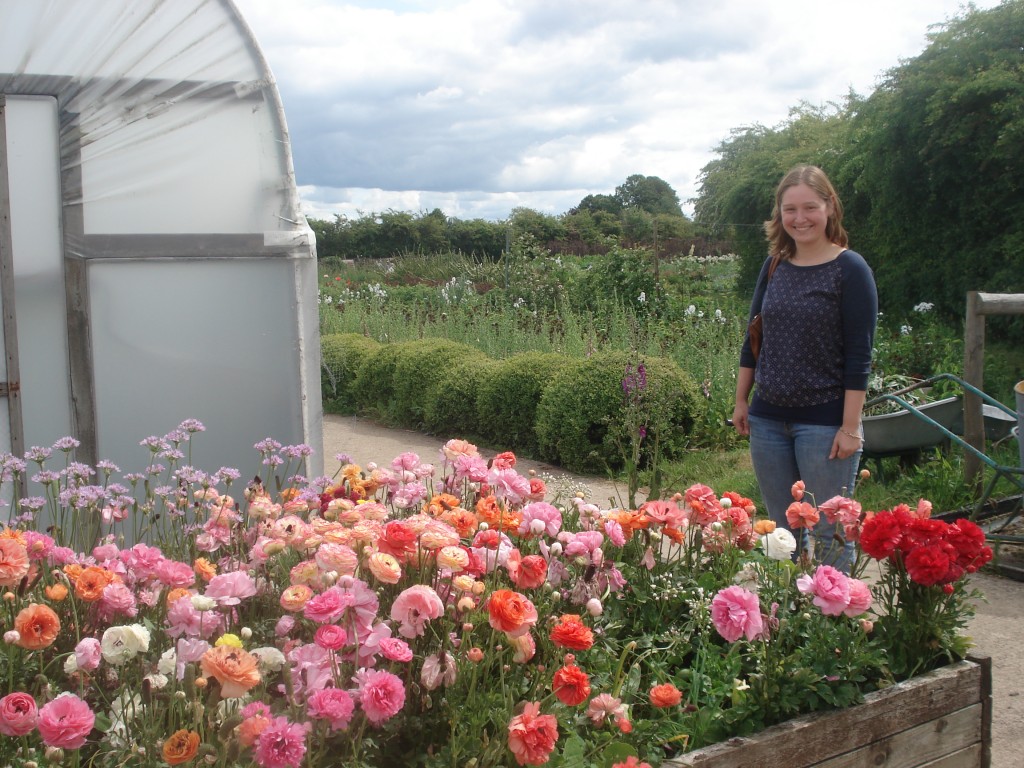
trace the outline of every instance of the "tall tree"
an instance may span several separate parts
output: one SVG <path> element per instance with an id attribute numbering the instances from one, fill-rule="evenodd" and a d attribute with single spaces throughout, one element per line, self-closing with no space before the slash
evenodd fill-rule
<path id="1" fill-rule="evenodd" d="M 638 208 L 652 215 L 665 214 L 680 216 L 684 215 L 681 209 L 678 195 L 669 184 L 659 177 L 635 174 L 628 177 L 620 186 L 616 187 L 614 195 L 623 209 L 632 208 Z"/>

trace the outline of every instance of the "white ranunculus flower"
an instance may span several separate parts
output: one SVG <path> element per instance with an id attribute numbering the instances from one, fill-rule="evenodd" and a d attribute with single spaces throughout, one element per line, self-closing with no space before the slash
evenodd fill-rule
<path id="1" fill-rule="evenodd" d="M 776 527 L 775 530 L 762 536 L 760 542 L 766 556 L 772 559 L 779 560 L 785 560 L 790 558 L 796 548 L 796 541 L 792 533 L 787 529 L 780 527 Z"/>
<path id="2" fill-rule="evenodd" d="M 217 601 L 204 595 L 191 595 L 191 601 L 194 609 L 200 612 L 212 611 L 217 605 Z"/>
<path id="3" fill-rule="evenodd" d="M 286 659 L 283 653 L 277 648 L 270 646 L 255 648 L 250 653 L 258 659 L 261 671 L 272 672 L 280 671 L 286 663 Z"/>
<path id="4" fill-rule="evenodd" d="M 119 666 L 133 659 L 141 652 L 148 651 L 150 639 L 149 631 L 139 624 L 110 627 L 104 633 L 101 639 L 101 652 L 104 659 L 113 666 Z"/>
<path id="5" fill-rule="evenodd" d="M 157 670 L 160 674 L 167 675 L 171 675 L 176 673 L 177 656 L 176 649 L 172 647 L 166 650 L 161 656 L 157 664 Z"/>

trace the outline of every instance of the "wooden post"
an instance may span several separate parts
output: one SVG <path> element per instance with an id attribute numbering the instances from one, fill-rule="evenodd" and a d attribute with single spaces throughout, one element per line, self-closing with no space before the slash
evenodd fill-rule
<path id="1" fill-rule="evenodd" d="M 1024 315 L 1024 294 L 995 294 L 972 291 L 968 292 L 965 325 L 964 380 L 979 390 L 983 390 L 985 315 Z M 981 398 L 969 392 L 965 392 L 964 403 L 964 440 L 984 454 L 984 426 Z M 969 484 L 974 483 L 980 491 L 982 466 L 980 460 L 972 454 L 966 454 L 965 459 L 965 481 Z"/>
<path id="2" fill-rule="evenodd" d="M 970 291 L 967 296 L 967 309 L 965 323 L 964 380 L 980 390 L 983 386 L 985 328 L 985 319 L 981 311 L 982 300 L 978 291 Z M 984 433 L 981 398 L 967 391 L 964 397 L 964 440 L 984 454 Z M 972 453 L 966 452 L 964 459 L 965 483 L 976 486 L 976 492 L 980 490 L 982 466 L 981 461 Z"/>

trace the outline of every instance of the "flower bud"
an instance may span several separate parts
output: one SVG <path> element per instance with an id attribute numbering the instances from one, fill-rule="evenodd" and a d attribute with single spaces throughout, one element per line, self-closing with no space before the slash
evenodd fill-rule
<path id="1" fill-rule="evenodd" d="M 729 497 L 724 497 L 719 500 L 720 506 L 724 509 L 730 509 L 732 505 L 732 501 Z"/>
<path id="2" fill-rule="evenodd" d="M 587 601 L 586 608 L 589 614 L 594 617 L 600 616 L 603 612 L 603 606 L 600 600 L 595 597 Z"/>

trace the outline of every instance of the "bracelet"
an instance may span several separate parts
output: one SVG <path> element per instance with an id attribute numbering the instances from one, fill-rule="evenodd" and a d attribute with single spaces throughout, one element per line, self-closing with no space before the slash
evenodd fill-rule
<path id="1" fill-rule="evenodd" d="M 858 440 L 863 442 L 863 438 L 859 435 L 851 433 L 840 427 L 838 431 L 847 436 Z"/>

